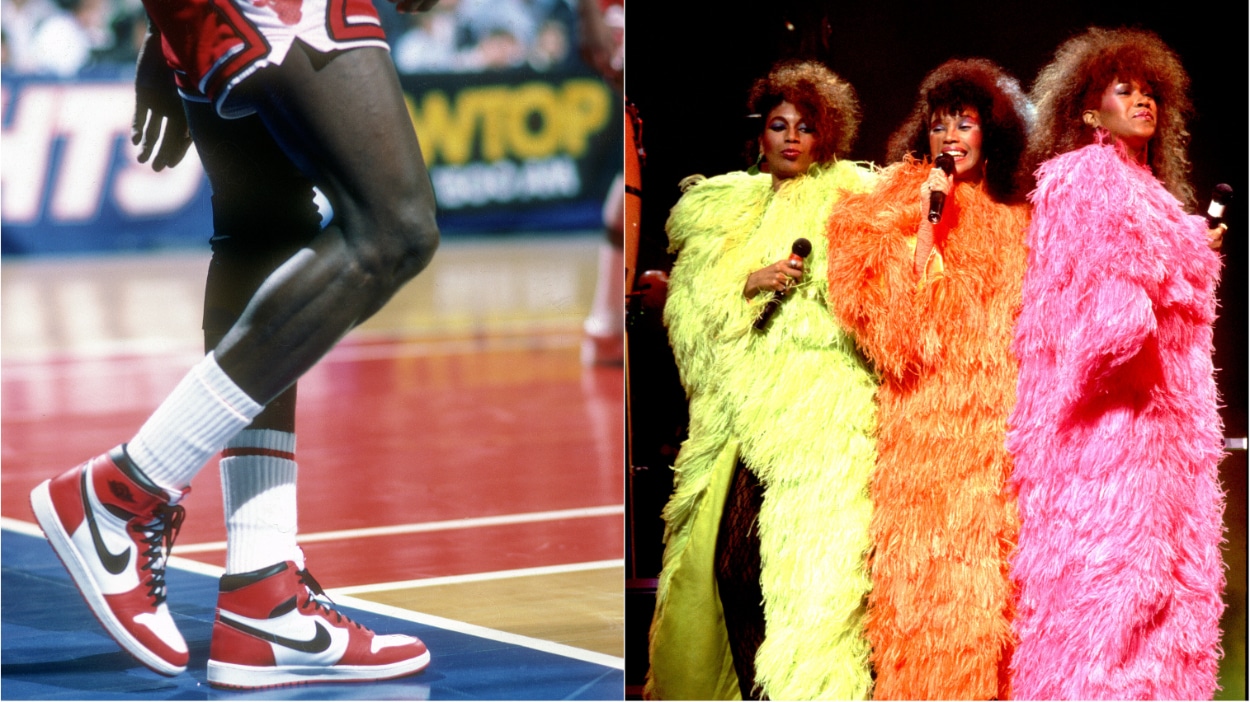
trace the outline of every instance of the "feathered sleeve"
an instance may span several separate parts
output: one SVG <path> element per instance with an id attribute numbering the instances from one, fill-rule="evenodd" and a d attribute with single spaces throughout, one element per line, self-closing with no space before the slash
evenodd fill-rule
<path id="1" fill-rule="evenodd" d="M 742 293 L 745 279 L 724 274 L 717 266 L 725 253 L 757 227 L 771 195 L 770 178 L 738 172 L 707 179 L 689 178 L 683 196 L 671 211 L 667 226 L 670 242 L 669 250 L 678 254 L 670 278 L 664 318 L 680 375 L 688 396 L 693 395 L 705 386 L 713 376 L 723 330 L 728 326 L 741 327 L 750 315 L 750 308 Z"/>
<path id="2" fill-rule="evenodd" d="M 886 169 L 877 187 L 869 193 L 847 196 L 833 208 L 828 227 L 828 303 L 835 316 L 853 332 L 859 345 L 880 371 L 900 377 L 931 363 L 940 355 L 940 340 L 931 325 L 924 325 L 923 301 L 917 294 L 918 281 L 913 269 L 915 235 L 921 223 L 922 212 L 917 203 L 921 185 L 929 170 L 925 164 L 909 160 Z"/>
<path id="3" fill-rule="evenodd" d="M 1097 397 L 1110 389 L 1157 382 L 1160 369 L 1152 365 L 1160 315 L 1178 311 L 1209 324 L 1214 317 L 1213 289 L 1220 265 L 1219 257 L 1206 246 L 1206 227 L 1202 217 L 1185 214 L 1176 199 L 1144 168 L 1124 161 L 1112 144 L 1095 144 L 1056 157 L 1041 165 L 1037 173 L 1037 189 L 1030 196 L 1034 209 L 1029 234 L 1029 270 L 1023 295 L 1032 302 L 1021 317 L 1015 344 L 1019 357 L 1048 358 L 1055 364 L 1048 382 L 1055 384 L 1050 395 L 1063 404 L 1058 409 L 1064 414 L 1079 410 L 1082 400 Z"/>

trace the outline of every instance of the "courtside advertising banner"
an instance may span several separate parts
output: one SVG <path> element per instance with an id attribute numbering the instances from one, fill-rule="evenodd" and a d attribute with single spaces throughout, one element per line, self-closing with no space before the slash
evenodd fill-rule
<path id="1" fill-rule="evenodd" d="M 620 98 L 590 71 L 541 72 L 516 69 L 486 73 L 401 75 L 401 80 L 439 202 L 439 221 L 444 234 L 497 234 L 596 230 L 601 228 L 602 201 L 621 166 L 623 110 Z M 138 149 L 129 142 L 134 103 L 132 78 L 126 74 L 68 79 L 4 76 L 2 83 L 3 135 L 0 144 L 0 241 L 4 255 L 149 250 L 205 246 L 211 234 L 210 191 L 194 149 L 178 167 L 157 173 L 134 159 Z"/>

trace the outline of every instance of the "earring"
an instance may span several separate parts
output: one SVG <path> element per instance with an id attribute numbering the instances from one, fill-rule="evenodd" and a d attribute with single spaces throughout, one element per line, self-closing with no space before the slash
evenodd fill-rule
<path id="1" fill-rule="evenodd" d="M 763 147 L 761 146 L 755 162 L 748 170 L 749 173 L 769 173 L 769 167 L 765 155 Z"/>

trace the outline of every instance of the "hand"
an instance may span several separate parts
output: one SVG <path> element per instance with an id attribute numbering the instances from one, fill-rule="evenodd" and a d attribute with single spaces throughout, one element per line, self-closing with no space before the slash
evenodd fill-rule
<path id="1" fill-rule="evenodd" d="M 936 167 L 931 169 L 926 180 L 921 184 L 921 204 L 922 212 L 927 214 L 929 210 L 931 193 L 936 192 L 948 193 L 954 188 L 954 175 L 947 176 L 941 169 Z"/>
<path id="2" fill-rule="evenodd" d="M 424 12 L 430 10 L 437 4 L 439 0 L 392 0 L 396 5 L 397 12 L 408 13 Z"/>
<path id="3" fill-rule="evenodd" d="M 1208 246 L 1213 250 L 1218 251 L 1222 246 L 1223 239 L 1224 235 L 1227 230 L 1227 224 L 1221 223 L 1216 228 L 1208 230 Z"/>
<path id="4" fill-rule="evenodd" d="M 748 277 L 743 293 L 747 299 L 752 299 L 760 292 L 766 290 L 778 292 L 788 288 L 796 280 L 800 279 L 803 274 L 803 260 L 796 257 L 792 258 L 788 257 L 769 266 L 751 273 Z"/>
<path id="5" fill-rule="evenodd" d="M 173 167 L 180 163 L 192 143 L 183 106 L 175 84 L 173 72 L 163 57 L 160 34 L 150 29 L 141 48 L 136 67 L 136 103 L 131 132 L 131 142 L 141 148 L 137 158 L 140 163 L 145 163 L 156 153 L 151 165 L 157 173 L 167 167 Z"/>
<path id="6" fill-rule="evenodd" d="M 935 244 L 935 226 L 927 219 L 930 206 L 931 194 L 935 192 L 949 193 L 954 188 L 954 175 L 948 175 L 941 169 L 936 167 L 931 169 L 926 179 L 921 186 L 921 221 L 917 236 L 917 243 L 915 251 L 914 270 L 918 278 L 924 278 L 928 258 Z"/>

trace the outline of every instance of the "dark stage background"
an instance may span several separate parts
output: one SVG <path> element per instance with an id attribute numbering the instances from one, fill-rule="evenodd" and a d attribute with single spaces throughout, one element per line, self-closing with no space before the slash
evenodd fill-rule
<path id="1" fill-rule="evenodd" d="M 1248 184 L 1247 51 L 1246 6 L 1217 17 L 1208 5 L 1174 3 L 1153 11 L 1146 3 L 1055 1 L 1050 2 L 854 3 L 779 0 L 746 5 L 700 0 L 674 3 L 634 2 L 630 7 L 626 94 L 640 109 L 644 147 L 642 245 L 638 270 L 671 268 L 663 226 L 669 210 L 679 197 L 677 181 L 690 174 L 714 175 L 746 167 L 745 95 L 752 81 L 781 58 L 819 58 L 857 88 L 863 117 L 851 158 L 883 163 L 887 139 L 912 108 L 918 84 L 927 72 L 949 58 L 980 56 L 994 60 L 1016 76 L 1026 90 L 1061 42 L 1089 26 L 1136 26 L 1154 31 L 1177 52 L 1189 74 L 1196 117 L 1190 121 L 1192 181 L 1203 204 L 1216 183 L 1227 182 L 1238 197 L 1229 209 L 1215 358 L 1227 437 L 1247 436 L 1246 285 Z M 627 683 L 634 694 L 646 668 L 645 635 L 651 612 L 648 587 L 659 570 L 662 527 L 658 515 L 671 486 L 670 466 L 684 433 L 685 402 L 656 310 L 634 303 L 631 312 L 630 400 L 632 411 L 628 620 Z M 1240 680 L 1221 694 L 1245 698 L 1246 466 L 1244 450 L 1233 453 L 1222 468 L 1228 493 L 1230 626 L 1240 620 L 1237 646 L 1227 654 L 1240 672 Z"/>

